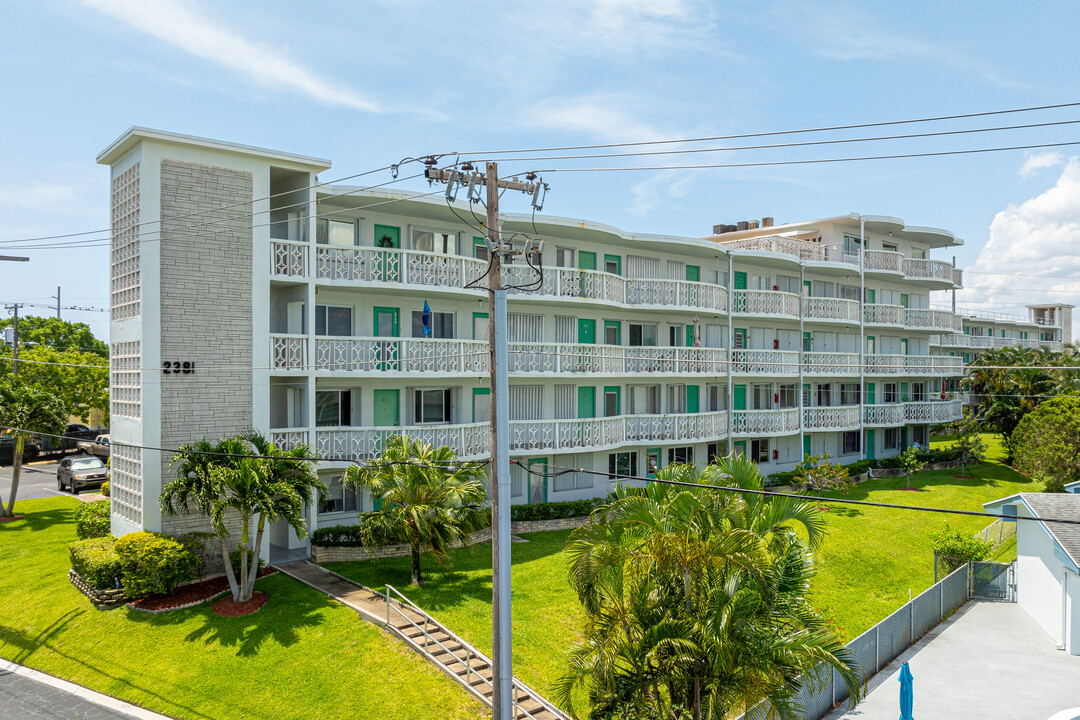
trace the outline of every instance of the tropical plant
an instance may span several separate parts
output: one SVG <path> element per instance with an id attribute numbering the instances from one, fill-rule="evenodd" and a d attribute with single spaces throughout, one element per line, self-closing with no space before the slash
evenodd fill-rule
<path id="1" fill-rule="evenodd" d="M 967 475 L 966 465 L 970 462 L 977 463 L 985 460 L 988 447 L 981 435 L 977 418 L 969 409 L 965 408 L 962 419 L 950 425 L 950 432 L 957 437 L 952 448 L 958 452 L 961 465 L 961 475 Z"/>
<path id="2" fill-rule="evenodd" d="M 952 528 L 946 521 L 941 529 L 930 537 L 933 550 L 936 556 L 944 559 L 946 572 L 949 572 L 968 562 L 985 560 L 989 558 L 994 546 L 993 542 Z"/>
<path id="3" fill-rule="evenodd" d="M 282 519 L 302 538 L 307 534 L 305 511 L 326 488 L 314 471 L 314 458 L 309 446 L 300 444 L 283 451 L 255 430 L 241 435 L 223 438 L 213 445 L 207 440 L 181 446 L 173 456 L 170 466 L 176 466 L 178 476 L 163 487 L 159 500 L 163 513 L 170 516 L 196 511 L 208 516 L 213 531 L 220 540 L 222 559 L 233 598 L 237 603 L 251 600 L 259 562 L 259 552 L 266 526 Z M 229 554 L 234 548 L 240 551 L 239 580 L 233 569 Z M 240 538 L 234 538 L 227 525 L 234 516 L 240 522 Z"/>
<path id="4" fill-rule="evenodd" d="M 0 379 L 0 424 L 14 434 L 13 463 L 12 479 L 6 509 L 0 496 L 0 516 L 13 516 L 19 484 L 26 438 L 33 433 L 59 435 L 65 430 L 68 412 L 62 400 L 46 390 L 23 384 L 19 380 Z"/>
<path id="5" fill-rule="evenodd" d="M 906 489 L 911 490 L 911 479 L 912 475 L 920 471 L 927 463 L 919 457 L 919 452 L 914 446 L 910 446 L 897 456 L 900 467 L 905 471 L 906 481 Z"/>
<path id="6" fill-rule="evenodd" d="M 348 467 L 342 479 L 343 485 L 366 491 L 378 510 L 360 515 L 360 532 L 364 545 L 369 547 L 402 543 L 410 545 L 412 562 L 411 585 L 422 585 L 421 553 L 428 549 L 440 564 L 450 564 L 449 550 L 465 539 L 468 534 L 485 526 L 489 521 L 483 509 L 487 494 L 483 480 L 486 476 L 483 466 L 475 463 L 458 463 L 455 452 L 449 447 L 439 447 L 401 435 L 388 439 L 380 455 L 359 465 Z"/>
<path id="7" fill-rule="evenodd" d="M 80 539 L 84 539 L 109 536 L 111 521 L 110 514 L 110 501 L 99 501 L 90 503 L 81 504 L 75 511 L 76 525 L 76 533 Z"/>
<path id="8" fill-rule="evenodd" d="M 850 477 L 848 467 L 842 464 L 830 462 L 830 456 L 827 452 L 822 455 L 805 455 L 803 462 L 796 466 L 795 475 L 812 488 L 830 490 L 836 490 L 844 494 L 848 493 L 854 485 Z"/>
<path id="9" fill-rule="evenodd" d="M 1014 454 L 1017 470 L 1031 476 L 1054 476 L 1063 484 L 1080 479 L 1080 396 L 1064 396 L 1045 401 L 1035 410 L 1023 418 L 1014 434 Z"/>
<path id="10" fill-rule="evenodd" d="M 817 683 L 834 668 L 856 698 L 861 694 L 855 662 L 806 597 L 814 571 L 812 552 L 824 535 L 824 518 L 812 504 L 797 498 L 773 497 L 709 488 L 717 484 L 758 491 L 764 486 L 755 464 L 742 457 L 728 457 L 708 466 L 676 465 L 659 470 L 655 482 L 641 488 L 617 485 L 612 503 L 597 510 L 590 522 L 570 535 L 565 548 L 570 580 L 586 613 L 584 640 L 571 649 L 568 671 L 556 686 L 555 700 L 573 711 L 575 689 L 586 688 L 593 718 L 627 717 L 670 718 L 688 710 L 694 718 L 721 718 L 766 697 L 782 719 L 799 717 L 797 699 L 803 682 Z M 664 484 L 663 480 L 690 483 L 690 487 Z"/>

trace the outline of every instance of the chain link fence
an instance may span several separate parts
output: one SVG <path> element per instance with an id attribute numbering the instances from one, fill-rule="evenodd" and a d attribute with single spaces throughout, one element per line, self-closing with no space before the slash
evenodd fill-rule
<path id="1" fill-rule="evenodd" d="M 961 564 L 941 580 L 846 645 L 858 670 L 859 684 L 865 684 L 867 680 L 901 654 L 919 638 L 952 613 L 971 597 L 971 575 L 968 564 Z M 838 673 L 828 667 L 821 683 L 808 678 L 804 683 L 798 700 L 806 720 L 818 720 L 828 714 L 835 706 L 848 698 L 847 688 Z M 776 716 L 767 700 L 763 700 L 740 716 L 737 720 L 768 720 Z M 993 574 L 988 570 L 977 570 L 988 577 Z"/>

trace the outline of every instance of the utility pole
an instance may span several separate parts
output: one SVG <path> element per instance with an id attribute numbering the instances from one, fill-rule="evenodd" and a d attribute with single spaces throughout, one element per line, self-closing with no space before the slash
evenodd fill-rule
<path id="1" fill-rule="evenodd" d="M 508 350 L 507 345 L 507 297 L 502 282 L 502 257 L 508 255 L 541 251 L 541 239 L 529 239 L 521 251 L 502 241 L 499 225 L 499 192 L 504 189 L 518 190 L 531 195 L 534 210 L 541 209 L 547 186 L 530 173 L 527 183 L 515 179 L 499 180 L 496 162 L 486 162 L 486 173 L 470 172 L 471 163 L 461 169 L 441 170 L 434 167 L 435 158 L 428 158 L 427 179 L 447 183 L 447 202 L 455 200 L 457 189 L 468 181 L 469 203 L 479 201 L 479 184 L 486 185 L 486 241 L 490 262 L 488 270 L 491 454 L 492 559 L 493 571 L 492 619 L 493 637 L 493 720 L 515 720 L 512 661 L 510 504 L 511 490 L 509 444 Z"/>
<path id="2" fill-rule="evenodd" d="M 19 362 L 19 310 L 23 304 L 16 303 L 11 305 L 6 306 L 6 309 L 13 311 L 13 378 L 18 380 Z"/>
<path id="3" fill-rule="evenodd" d="M 58 286 L 57 293 L 55 297 L 56 301 L 56 315 L 57 319 L 61 319 L 61 288 L 62 287 Z"/>

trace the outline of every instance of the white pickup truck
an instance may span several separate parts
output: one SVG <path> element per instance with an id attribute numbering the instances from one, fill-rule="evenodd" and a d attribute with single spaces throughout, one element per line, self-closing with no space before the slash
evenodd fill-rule
<path id="1" fill-rule="evenodd" d="M 108 458 L 110 455 L 110 434 L 98 435 L 93 441 L 87 440 L 79 441 L 76 446 L 78 451 L 82 452 L 102 458 Z"/>

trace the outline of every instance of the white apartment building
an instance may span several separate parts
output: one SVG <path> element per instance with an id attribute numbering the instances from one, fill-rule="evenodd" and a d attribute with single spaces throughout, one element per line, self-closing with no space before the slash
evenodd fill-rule
<path id="1" fill-rule="evenodd" d="M 464 286 L 485 274 L 487 251 L 467 203 L 456 203 L 453 213 L 441 195 L 316 183 L 330 161 L 134 127 L 97 157 L 112 169 L 112 440 L 159 449 L 258 427 L 284 446 L 305 441 L 324 459 L 318 469 L 330 490 L 310 512 L 310 527 L 352 523 L 372 502 L 343 489 L 338 478 L 350 462 L 377 454 L 386 438 L 401 433 L 455 449 L 466 460 L 490 454 L 486 290 Z M 962 374 L 963 356 L 941 338 L 966 337 L 960 316 L 930 307 L 930 292 L 960 287 L 961 271 L 930 254 L 962 242 L 945 230 L 909 226 L 892 217 L 848 215 L 777 226 L 721 227 L 704 239 L 635 234 L 594 222 L 536 214 L 536 230 L 544 239 L 542 281 L 521 261 L 505 269 L 506 284 L 537 286 L 511 293 L 509 325 L 511 455 L 537 470 L 571 467 L 642 476 L 672 462 L 701 462 L 731 449 L 756 459 L 765 474 L 792 469 L 805 453 L 827 453 L 842 461 L 888 456 L 916 441 L 926 445 L 929 426 L 959 418 L 961 403 L 944 390 Z M 137 529 L 177 532 L 199 526 L 199 518 L 162 519 L 156 498 L 169 477 L 168 452 L 116 446 L 113 453 L 113 530 L 118 534 Z M 607 480 L 584 472 L 545 478 L 514 469 L 513 503 L 538 503 L 607 494 Z M 269 532 L 267 552 L 303 551 L 305 547 L 284 525 Z M 505 213 L 501 230 L 534 234 L 531 215 Z"/>

